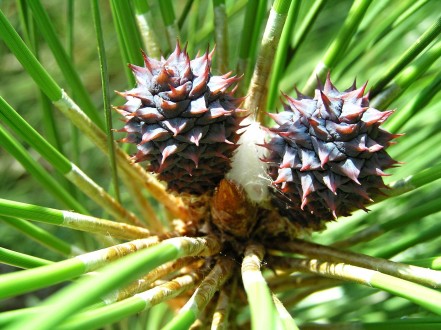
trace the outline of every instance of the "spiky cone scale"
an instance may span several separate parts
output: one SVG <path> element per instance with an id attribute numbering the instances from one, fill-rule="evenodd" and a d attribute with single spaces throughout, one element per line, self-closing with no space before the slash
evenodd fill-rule
<path id="1" fill-rule="evenodd" d="M 136 79 L 137 86 L 133 89 L 119 94 L 127 99 L 126 103 L 116 109 L 125 117 L 126 124 L 120 131 L 126 132 L 127 136 L 120 141 L 137 144 L 137 152 L 133 158 L 135 162 L 148 161 L 147 170 L 157 173 L 159 179 L 165 181 L 169 190 L 181 194 L 186 193 L 196 195 L 201 195 L 214 189 L 230 168 L 230 159 L 237 146 L 239 136 L 237 132 L 244 117 L 238 115 L 244 111 L 236 107 L 243 100 L 233 97 L 234 90 L 228 91 L 240 78 L 230 77 L 230 73 L 220 76 L 212 75 L 210 69 L 213 52 L 207 52 L 191 61 L 185 49 L 178 44 L 168 59 L 155 60 L 144 55 L 144 67 L 129 64 Z"/>
<path id="2" fill-rule="evenodd" d="M 284 111 L 277 114 L 268 114 L 279 126 L 269 129 L 272 139 L 263 145 L 270 153 L 262 160 L 269 164 L 269 174 L 273 181 L 272 200 L 281 213 L 292 221 L 307 229 L 318 230 L 323 229 L 324 223 L 340 216 L 347 216 L 357 209 L 364 209 L 378 195 L 382 194 L 384 170 L 398 163 L 390 157 L 385 150 L 397 135 L 391 134 L 379 127 L 392 113 L 392 111 L 382 111 L 369 107 L 369 96 L 364 94 L 366 84 L 357 90 L 355 85 L 343 92 L 339 92 L 332 83 L 328 74 L 325 85 L 316 89 L 314 97 L 310 98 L 299 93 L 299 98 L 295 99 L 285 95 L 287 102 L 284 106 Z"/>

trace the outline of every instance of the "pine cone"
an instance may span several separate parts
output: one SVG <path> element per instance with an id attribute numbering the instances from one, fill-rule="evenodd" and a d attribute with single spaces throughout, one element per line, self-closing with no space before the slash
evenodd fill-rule
<path id="1" fill-rule="evenodd" d="M 148 161 L 147 169 L 158 174 L 159 179 L 168 183 L 168 189 L 181 193 L 202 194 L 215 188 L 230 168 L 230 160 L 239 138 L 237 131 L 243 118 L 238 115 L 242 110 L 236 108 L 243 99 L 233 98 L 234 91 L 228 92 L 229 87 L 240 79 L 228 73 L 222 76 L 211 75 L 210 69 L 212 53 L 207 52 L 191 61 L 185 49 L 181 50 L 179 43 L 168 59 L 155 60 L 144 55 L 145 67 L 129 65 L 135 75 L 137 86 L 133 89 L 120 94 L 127 99 L 127 104 L 116 108 L 126 119 L 126 124 L 120 131 L 127 132 L 127 137 L 120 141 L 136 144 L 138 151 L 134 157 L 135 162 Z"/>
<path id="2" fill-rule="evenodd" d="M 277 114 L 269 114 L 279 127 L 269 129 L 272 136 L 271 140 L 263 145 L 270 152 L 263 161 L 269 163 L 269 174 L 273 181 L 273 202 L 282 214 L 303 227 L 317 230 L 322 228 L 322 221 L 328 221 L 341 216 L 346 216 L 357 209 L 366 209 L 365 205 L 378 195 L 382 193 L 380 189 L 385 187 L 382 176 L 386 175 L 383 170 L 391 167 L 397 163 L 386 153 L 385 149 L 397 135 L 391 134 L 379 127 L 392 113 L 392 111 L 381 112 L 369 106 L 368 95 L 363 96 L 366 84 L 357 90 L 355 85 L 343 92 L 339 92 L 332 84 L 328 75 L 324 88 L 316 89 L 314 98 L 309 98 L 299 93 L 299 100 L 285 96 L 288 103 L 284 105 L 285 111 Z"/>

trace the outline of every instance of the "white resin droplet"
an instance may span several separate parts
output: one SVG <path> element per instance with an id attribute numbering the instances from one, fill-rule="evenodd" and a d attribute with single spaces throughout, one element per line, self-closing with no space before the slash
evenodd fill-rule
<path id="1" fill-rule="evenodd" d="M 267 165 L 259 159 L 263 157 L 266 152 L 265 148 L 255 145 L 264 143 L 266 132 L 261 128 L 259 123 L 255 122 L 250 119 L 245 119 L 242 125 L 251 124 L 243 130 L 245 130 L 239 141 L 240 145 L 232 159 L 232 168 L 227 175 L 227 179 L 231 180 L 242 186 L 246 192 L 249 198 L 252 202 L 259 203 L 264 202 L 268 197 L 268 187 L 271 181 L 267 173 Z"/>

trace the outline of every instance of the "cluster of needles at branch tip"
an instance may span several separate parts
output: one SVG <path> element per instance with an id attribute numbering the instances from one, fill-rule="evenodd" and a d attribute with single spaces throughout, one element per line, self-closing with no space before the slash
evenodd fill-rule
<path id="1" fill-rule="evenodd" d="M 184 1 L 109 1 L 113 20 L 103 16 L 103 23 L 116 29 L 123 61 L 128 85 L 120 79 L 123 71 L 112 62 L 118 59 L 104 43 L 98 0 L 92 1 L 102 79 L 101 86 L 83 85 L 71 55 L 65 54 L 57 34 L 43 5 L 37 0 L 11 6 L 13 14 L 20 13 L 20 32 L 0 10 L 0 37 L 49 100 L 68 120 L 62 124 L 74 125 L 72 133 L 45 131 L 48 124 L 56 129 L 59 121 L 47 123 L 43 134 L 26 122 L 26 109 L 16 100 L 18 112 L 0 96 L 1 146 L 25 167 L 23 172 L 37 179 L 64 207 L 42 206 L 0 199 L 0 222 L 15 227 L 63 256 L 46 260 L 0 247 L 0 261 L 26 270 L 0 275 L 0 298 L 8 299 L 59 284 L 64 286 L 35 307 L 0 314 L 0 329 L 72 330 L 139 325 L 144 328 L 183 329 L 298 329 L 293 318 L 306 329 L 329 327 L 312 321 L 345 321 L 363 316 L 360 324 L 343 324 L 350 330 L 376 319 L 389 322 L 389 317 L 407 316 L 395 324 L 439 326 L 430 313 L 441 315 L 441 293 L 433 289 L 441 286 L 438 258 L 422 260 L 408 248 L 437 237 L 441 226 L 424 226 L 439 220 L 439 187 L 422 187 L 440 179 L 440 167 L 433 151 L 440 139 L 435 106 L 427 106 L 439 90 L 440 76 L 431 66 L 440 56 L 441 44 L 433 40 L 441 33 L 439 17 L 409 49 L 409 36 L 397 38 L 403 22 L 414 34 L 432 19 L 429 1 L 402 1 L 386 14 L 387 4 L 368 0 L 344 0 L 332 19 L 341 23 L 330 29 L 332 20 L 314 25 L 337 7 L 330 2 L 272 1 L 271 11 L 267 1 Z M 89 141 L 111 159 L 107 165 L 94 153 L 87 165 L 101 181 L 109 179 L 103 167 L 110 164 L 113 186 L 108 192 L 84 173 L 82 159 L 90 152 Z M 40 62 L 37 48 L 45 56 L 50 49 L 66 80 L 59 86 Z M 66 242 L 30 221 L 82 231 L 89 236 L 70 235 Z M 123 123 L 112 129 L 107 68 L 117 89 L 115 109 Z M 107 119 L 104 126 L 92 99 L 101 88 Z M 244 18 L 240 49 L 228 45 L 240 19 Z M 307 82 L 296 97 L 281 93 L 281 111 L 274 110 L 278 93 Z M 344 90 L 355 74 L 373 82 L 370 93 L 367 83 Z M 323 57 L 314 65 L 327 34 L 335 35 Z M 372 63 L 372 54 L 381 57 L 390 67 L 383 70 Z M 339 304 L 315 300 L 339 293 Z M 437 256 L 439 249 L 435 242 L 423 256 Z M 195 49 L 213 41 L 217 47 L 196 53 Z M 403 128 L 411 133 L 391 149 Z M 295 305 L 313 293 L 312 304 Z M 387 232 L 402 229 L 393 243 Z M 388 309 L 397 297 L 407 304 Z M 396 44 L 385 51 L 384 42 L 395 38 Z M 212 4 L 213 16 L 201 18 Z M 401 262 L 388 260 L 402 251 Z M 413 14 L 425 6 L 426 12 L 419 18 Z M 79 157 L 80 147 L 87 138 L 85 153 Z M 387 109 L 397 100 L 398 113 Z M 390 173 L 402 180 L 389 184 Z M 365 303 L 382 299 L 375 308 Z M 399 168 L 396 159 L 411 163 Z M 422 221 L 421 232 L 410 233 Z M 359 211 L 350 219 L 335 221 Z M 31 149 L 43 157 L 35 160 Z M 35 41 L 34 30 L 43 34 Z M 345 290 L 354 283 L 358 290 Z M 417 81 L 409 93 L 403 92 Z M 68 25 L 73 26 L 73 11 Z"/>

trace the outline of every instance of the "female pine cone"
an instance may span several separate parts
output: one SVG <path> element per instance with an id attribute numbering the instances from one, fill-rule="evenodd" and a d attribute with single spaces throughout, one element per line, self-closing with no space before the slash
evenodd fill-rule
<path id="1" fill-rule="evenodd" d="M 323 221 L 331 220 L 341 216 L 346 216 L 356 209 L 363 209 L 385 186 L 381 177 L 386 175 L 383 171 L 397 163 L 384 150 L 396 136 L 378 127 L 392 114 L 392 110 L 381 112 L 369 106 L 368 95 L 363 96 L 366 84 L 357 90 L 355 85 L 343 92 L 339 92 L 332 84 L 328 75 L 324 88 L 316 89 L 314 99 L 299 94 L 299 100 L 285 96 L 288 103 L 283 112 L 269 115 L 279 126 L 271 129 L 272 139 L 264 145 L 270 152 L 264 161 L 269 163 L 269 174 L 273 180 L 273 201 L 279 209 L 281 213 L 300 226 L 317 230 L 321 229 Z"/>
<path id="2" fill-rule="evenodd" d="M 213 52 L 207 52 L 191 61 L 185 49 L 181 50 L 179 42 L 174 51 L 167 60 L 163 59 L 159 61 L 148 57 L 144 54 L 144 67 L 129 65 L 136 79 L 137 86 L 133 89 L 120 94 L 127 99 L 127 103 L 117 108 L 126 118 L 126 125 L 120 130 L 128 133 L 122 141 L 136 144 L 138 150 L 134 158 L 135 162 L 148 161 L 147 170 L 157 173 L 160 180 L 167 182 L 168 189 L 181 193 L 201 194 L 214 189 L 230 168 L 230 159 L 239 139 L 237 131 L 243 118 L 237 115 L 243 110 L 236 109 L 241 100 L 233 97 L 234 90 L 228 93 L 229 87 L 240 79 L 235 77 L 229 77 L 230 73 L 220 76 L 211 75 L 210 68 Z"/>

